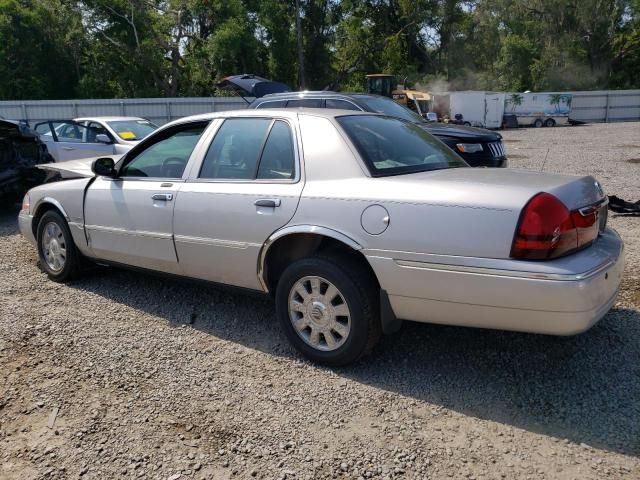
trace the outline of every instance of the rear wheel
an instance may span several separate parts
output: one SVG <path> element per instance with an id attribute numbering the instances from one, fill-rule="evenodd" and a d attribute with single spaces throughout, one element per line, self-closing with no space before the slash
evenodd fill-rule
<path id="1" fill-rule="evenodd" d="M 552 119 L 546 119 L 544 123 L 544 126 L 547 127 L 554 127 L 555 125 L 555 121 Z"/>
<path id="2" fill-rule="evenodd" d="M 542 119 L 536 119 L 533 125 L 537 128 L 541 128 L 543 125 L 543 123 Z"/>
<path id="3" fill-rule="evenodd" d="M 57 211 L 48 211 L 43 215 L 38 224 L 37 233 L 38 250 L 41 267 L 51 280 L 58 282 L 64 282 L 73 279 L 80 272 L 82 264 L 82 257 L 75 245 L 67 224 L 63 217 Z"/>
<path id="4" fill-rule="evenodd" d="M 370 273 L 357 262 L 348 257 L 330 257 L 318 256 L 299 260 L 290 265 L 282 274 L 276 290 L 276 304 L 277 314 L 282 327 L 291 343 L 310 360 L 330 366 L 340 366 L 354 362 L 370 351 L 377 342 L 381 334 L 378 289 Z"/>

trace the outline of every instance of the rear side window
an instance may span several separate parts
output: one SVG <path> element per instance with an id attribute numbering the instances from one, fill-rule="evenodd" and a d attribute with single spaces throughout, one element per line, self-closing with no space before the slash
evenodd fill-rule
<path id="1" fill-rule="evenodd" d="M 336 99 L 326 99 L 325 104 L 326 108 L 333 109 L 340 109 L 360 111 L 360 109 L 352 103 L 344 100 Z"/>
<path id="2" fill-rule="evenodd" d="M 199 178 L 208 179 L 251 180 L 258 179 L 293 179 L 295 171 L 292 134 L 288 124 L 284 121 L 260 118 L 238 118 L 225 120 L 211 144 L 203 162 Z"/>
<path id="3" fill-rule="evenodd" d="M 322 108 L 322 99 L 297 99 L 293 100 L 289 100 L 286 107 L 295 107 L 318 108 Z"/>
<path id="4" fill-rule="evenodd" d="M 443 144 L 417 125 L 396 118 L 381 116 L 371 116 L 351 115 L 336 118 L 338 122 L 348 135 L 366 164 L 372 176 L 383 176 L 468 166 L 464 160 Z"/>
<path id="5" fill-rule="evenodd" d="M 290 128 L 284 121 L 276 121 L 273 125 L 270 132 L 263 151 L 259 165 L 257 179 L 292 179 L 294 176 L 294 158 L 293 141 Z"/>

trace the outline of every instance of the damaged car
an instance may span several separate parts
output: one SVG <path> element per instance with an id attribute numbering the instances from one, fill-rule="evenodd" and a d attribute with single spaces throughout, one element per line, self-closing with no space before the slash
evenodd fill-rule
<path id="1" fill-rule="evenodd" d="M 44 143 L 39 140 L 38 135 L 23 122 L 0 119 L 0 197 L 5 202 L 18 200 L 30 188 L 43 182 L 47 174 L 35 165 L 51 162 L 51 158 Z"/>

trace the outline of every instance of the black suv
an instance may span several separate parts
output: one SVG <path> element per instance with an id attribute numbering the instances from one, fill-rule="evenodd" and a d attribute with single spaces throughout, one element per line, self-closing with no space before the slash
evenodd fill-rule
<path id="1" fill-rule="evenodd" d="M 293 108 L 297 107 L 316 108 L 327 108 L 374 112 L 396 117 L 415 123 L 442 141 L 462 157 L 472 167 L 507 167 L 507 160 L 501 135 L 485 129 L 442 123 L 428 122 L 416 113 L 386 97 L 368 94 L 331 92 L 327 91 L 317 91 L 315 92 L 292 92 L 269 94 L 255 100 L 247 107 L 252 109 L 267 108 Z"/>

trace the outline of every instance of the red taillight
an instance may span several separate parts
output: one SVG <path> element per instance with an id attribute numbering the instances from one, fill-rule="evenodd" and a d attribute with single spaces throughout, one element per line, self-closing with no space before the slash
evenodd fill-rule
<path id="1" fill-rule="evenodd" d="M 571 211 L 556 197 L 547 193 L 539 193 L 530 200 L 523 210 L 513 242 L 511 252 L 511 257 L 526 259 L 547 259 L 556 258 L 571 252 L 593 241 L 598 234 L 597 211 L 589 212 Z"/>
<path id="2" fill-rule="evenodd" d="M 597 238 L 599 232 L 598 215 L 598 208 L 591 208 L 572 212 L 572 219 L 576 228 L 578 237 L 578 247 L 580 247 L 591 242 Z"/>

